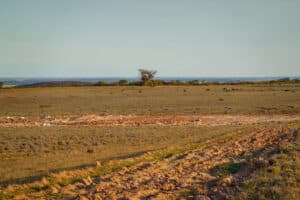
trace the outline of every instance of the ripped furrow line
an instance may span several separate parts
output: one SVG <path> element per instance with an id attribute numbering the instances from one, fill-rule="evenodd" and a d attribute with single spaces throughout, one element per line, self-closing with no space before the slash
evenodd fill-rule
<path id="1" fill-rule="evenodd" d="M 278 147 L 283 142 L 288 142 L 292 140 L 294 136 L 292 129 L 284 128 L 275 128 L 271 129 L 245 133 L 234 133 L 219 137 L 205 142 L 196 148 L 185 152 L 168 157 L 162 160 L 147 161 L 128 167 L 124 167 L 116 172 L 114 172 L 92 178 L 86 177 L 64 186 L 51 185 L 49 189 L 43 190 L 39 192 L 32 192 L 26 195 L 30 199 L 99 199 L 175 199 L 183 194 L 192 194 L 200 198 L 222 199 L 231 197 L 239 192 L 239 184 L 249 177 L 251 173 L 269 157 Z"/>
<path id="2" fill-rule="evenodd" d="M 129 199 L 154 198 L 161 199 L 171 199 L 180 192 L 183 188 L 189 188 L 196 185 L 198 188 L 198 194 L 206 196 L 211 196 L 209 188 L 206 184 L 210 183 L 217 182 L 216 187 L 220 187 L 218 178 L 213 169 L 225 163 L 231 163 L 234 165 L 243 165 L 241 163 L 246 162 L 242 152 L 251 152 L 263 150 L 266 145 L 273 150 L 283 140 L 290 140 L 290 136 L 289 131 L 282 132 L 278 130 L 267 131 L 247 134 L 236 141 L 228 141 L 220 145 L 219 147 L 207 152 L 203 156 L 203 148 L 190 151 L 186 156 L 178 160 L 168 159 L 158 162 L 144 164 L 101 177 L 97 177 L 91 180 L 91 183 L 87 185 L 82 183 L 75 184 L 73 193 L 91 199 L 116 199 L 120 198 Z M 262 152 L 251 159 L 253 160 L 258 159 Z"/>
<path id="3" fill-rule="evenodd" d="M 32 117 L 18 117 L 14 116 L 0 117 L 0 126 L 5 127 L 39 127 L 62 126 L 148 126 L 152 125 L 159 126 L 180 126 L 184 125 L 199 126 L 209 125 L 210 126 L 229 125 L 250 124 L 270 122 L 277 122 L 300 121 L 300 115 L 257 115 L 253 116 L 249 115 L 110 115 L 106 116 L 92 115 L 85 115 L 83 116 L 54 116 Z"/>

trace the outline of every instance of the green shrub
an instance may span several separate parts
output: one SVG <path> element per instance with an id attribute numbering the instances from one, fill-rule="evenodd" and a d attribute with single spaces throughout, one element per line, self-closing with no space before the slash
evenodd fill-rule
<path id="1" fill-rule="evenodd" d="M 143 85 L 148 86 L 158 86 L 166 84 L 163 82 L 165 81 L 159 80 L 149 80 L 145 82 L 144 81 Z"/>
<path id="2" fill-rule="evenodd" d="M 118 84 L 122 86 L 124 85 L 128 85 L 128 80 L 119 80 L 119 83 Z"/>
<path id="3" fill-rule="evenodd" d="M 184 85 L 188 84 L 184 82 L 179 80 L 173 80 L 166 83 L 168 85 Z"/>
<path id="4" fill-rule="evenodd" d="M 105 84 L 108 86 L 119 86 L 119 82 L 112 82 L 110 83 Z"/>
<path id="5" fill-rule="evenodd" d="M 194 80 L 187 82 L 191 85 L 199 85 L 200 84 L 199 80 Z"/>
<path id="6" fill-rule="evenodd" d="M 106 82 L 101 80 L 102 81 L 99 81 L 95 84 L 98 86 L 104 86 L 108 84 Z"/>
<path id="7" fill-rule="evenodd" d="M 237 173 L 244 165 L 244 163 L 238 163 L 228 162 L 230 163 L 225 163 L 217 166 L 215 167 L 211 170 L 213 174 L 217 175 L 218 176 L 223 176 Z"/>

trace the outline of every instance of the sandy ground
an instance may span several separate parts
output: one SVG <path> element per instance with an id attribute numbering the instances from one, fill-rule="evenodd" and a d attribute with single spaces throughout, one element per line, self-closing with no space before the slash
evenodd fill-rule
<path id="1" fill-rule="evenodd" d="M 105 116 L 95 115 L 84 115 L 82 116 L 56 116 L 28 117 L 12 116 L 0 117 L 0 126 L 5 127 L 28 126 L 90 126 L 143 126 L 147 125 L 164 126 L 192 125 L 193 126 L 211 126 L 226 125 L 249 124 L 271 122 L 281 122 L 296 121 L 300 120 L 300 115 L 109 115 Z"/>

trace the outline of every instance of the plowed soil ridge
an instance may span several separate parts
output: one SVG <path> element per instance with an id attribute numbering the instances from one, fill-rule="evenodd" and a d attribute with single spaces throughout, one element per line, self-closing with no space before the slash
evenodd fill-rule
<path id="1" fill-rule="evenodd" d="M 4 117 L 0 117 L 0 126 L 4 127 L 27 126 L 97 126 L 140 126 L 147 125 L 164 126 L 168 126 L 189 125 L 196 126 L 207 125 L 212 126 L 225 125 L 248 124 L 271 122 L 278 122 L 295 121 L 300 120 L 300 115 L 109 115 L 105 116 L 95 115 L 85 115 L 81 116 L 51 116 L 31 117 L 9 116 Z"/>
<path id="2" fill-rule="evenodd" d="M 283 143 L 292 141 L 294 136 L 294 129 L 284 128 L 270 128 L 270 129 L 240 134 L 223 139 L 206 143 L 206 145 L 166 159 L 150 162 L 146 162 L 111 173 L 103 176 L 92 178 L 88 178 L 73 184 L 60 188 L 60 191 L 68 195 L 65 199 L 175 199 L 186 191 L 193 191 L 191 199 L 227 199 L 233 196 L 239 192 L 239 184 L 243 181 L 262 163 L 268 158 L 270 154 L 278 149 L 278 146 Z M 227 174 L 217 174 L 214 169 L 227 163 L 239 166 L 238 171 Z M 32 193 L 30 198 L 41 198 L 47 196 L 47 193 Z"/>

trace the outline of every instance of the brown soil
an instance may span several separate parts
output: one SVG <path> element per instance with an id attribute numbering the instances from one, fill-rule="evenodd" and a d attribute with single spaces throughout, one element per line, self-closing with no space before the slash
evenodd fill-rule
<path id="1" fill-rule="evenodd" d="M 178 198 L 187 199 L 227 199 L 232 197 L 240 191 L 239 187 L 242 182 L 249 177 L 254 170 L 267 163 L 269 156 L 277 150 L 279 145 L 293 140 L 295 130 L 287 128 L 275 128 L 254 132 L 238 134 L 239 135 L 207 142 L 204 146 L 161 160 L 141 163 L 132 167 L 124 168 L 120 171 L 106 175 L 93 178 L 89 177 L 73 184 L 70 184 L 64 187 L 51 187 L 50 193 L 64 193 L 66 199 L 174 199 Z M 50 200 L 49 191 L 43 191 L 30 194 L 29 197 L 37 199 L 45 198 Z M 217 171 L 225 164 L 238 166 L 237 172 L 230 168 L 229 173 Z M 24 196 L 25 200 L 28 197 Z"/>
<path id="2" fill-rule="evenodd" d="M 191 125 L 193 126 L 210 125 L 208 126 L 226 125 L 249 124 L 271 122 L 278 122 L 295 121 L 300 120 L 300 115 L 109 115 L 105 116 L 95 115 L 85 115 L 81 116 L 56 116 L 28 117 L 18 117 L 14 116 L 0 117 L 0 126 L 4 127 L 27 126 L 69 126 L 73 125 L 80 126 L 114 126 L 118 125 L 123 126 L 141 126 L 145 125 L 166 126 Z"/>

